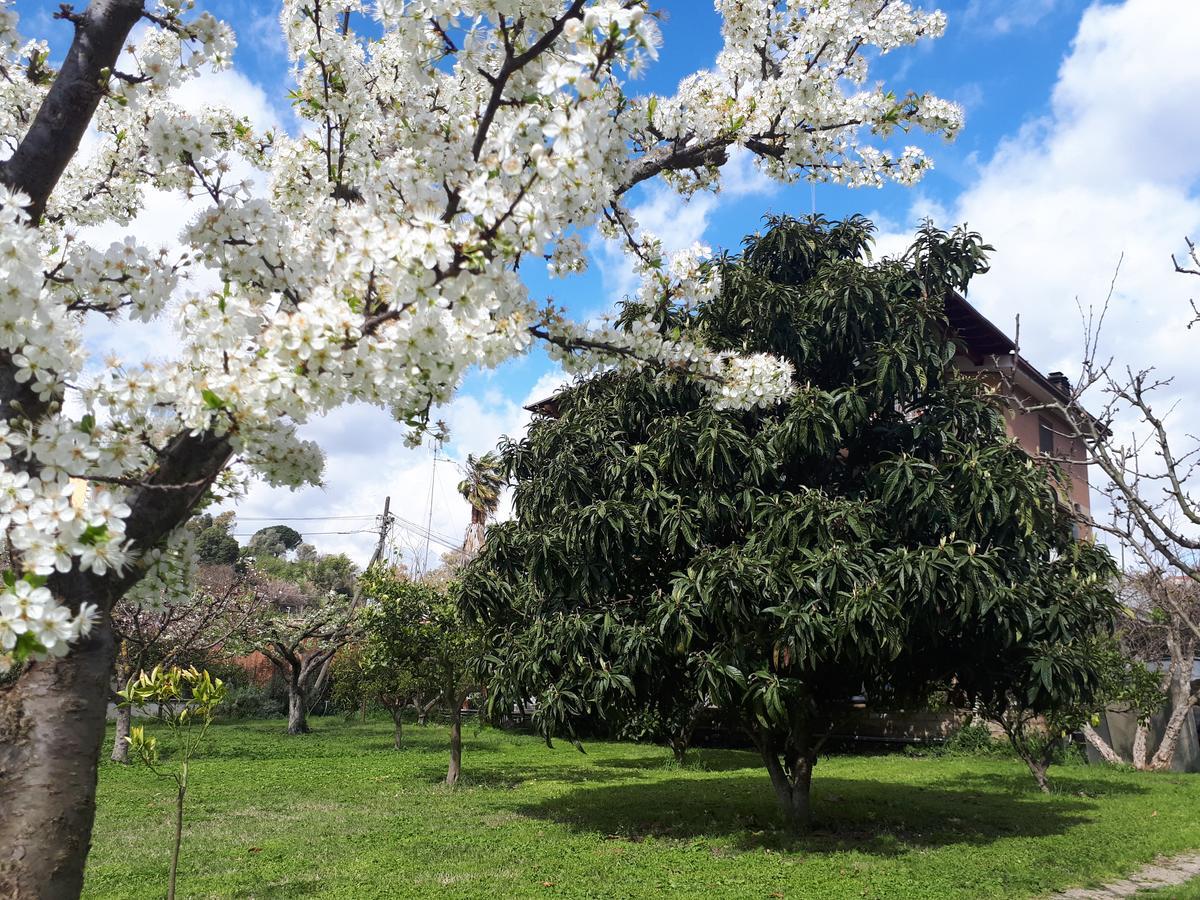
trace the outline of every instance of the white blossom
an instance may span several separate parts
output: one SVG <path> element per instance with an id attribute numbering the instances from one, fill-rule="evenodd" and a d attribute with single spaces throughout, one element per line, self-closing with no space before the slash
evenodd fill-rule
<path id="1" fill-rule="evenodd" d="M 962 124 L 959 107 L 933 96 L 896 93 L 868 79 L 868 58 L 943 32 L 944 16 L 881 0 L 832 0 L 819 4 L 718 0 L 724 44 L 713 66 L 685 78 L 672 96 L 638 96 L 633 77 L 656 57 L 661 35 L 643 0 L 587 0 L 578 11 L 562 0 L 346 0 L 324 5 L 284 0 L 280 19 L 293 65 L 293 102 L 305 125 L 296 135 L 273 134 L 219 107 L 183 110 L 172 91 L 204 69 L 227 67 L 235 42 L 230 28 L 183 0 L 158 0 L 156 17 L 172 27 L 145 27 L 129 55 L 134 71 L 112 76 L 93 120 L 95 152 L 72 161 L 35 229 L 22 211 L 28 200 L 0 188 L 0 352 L 44 408 L 35 416 L 0 416 L 0 525 L 16 555 L 0 607 L 0 667 L 20 658 L 23 634 L 35 653 L 61 654 L 91 626 L 92 609 L 70 613 L 38 579 L 78 568 L 102 577 L 133 571 L 142 603 L 164 604 L 183 591 L 191 564 L 187 533 L 177 529 L 163 546 L 134 547 L 125 535 L 136 491 L 172 441 L 191 434 L 225 437 L 237 468 L 292 487 L 320 481 L 321 449 L 297 438 L 299 425 L 350 400 L 378 405 L 420 430 L 430 407 L 448 401 L 469 368 L 494 366 L 544 340 L 573 372 L 606 365 L 650 366 L 665 374 L 703 378 L 719 408 L 767 406 L 792 390 L 790 367 L 768 356 L 736 357 L 664 334 L 650 317 L 584 327 L 527 290 L 518 266 L 539 257 L 561 278 L 586 269 L 583 235 L 594 226 L 622 240 L 643 279 L 635 303 L 686 307 L 720 290 L 706 247 L 667 254 L 622 206 L 625 194 L 643 179 L 660 177 L 683 194 L 715 187 L 726 152 L 741 146 L 773 177 L 827 179 L 858 185 L 916 181 L 930 164 L 920 149 L 889 149 L 888 135 L 916 128 L 952 137 Z M 10 0 L 0 2 L 0 139 L 15 147 L 50 82 L 35 76 L 46 45 L 21 39 Z M 84 335 L 95 318 L 173 323 L 183 345 L 178 358 L 154 364 L 91 360 Z M 81 236 L 89 226 L 122 226 L 137 216 L 149 188 L 179 192 L 203 207 L 179 228 L 183 248 L 173 252 L 126 239 L 96 245 Z M 259 172 L 255 182 L 233 174 L 235 164 Z M 236 491 L 241 473 L 221 484 Z"/>

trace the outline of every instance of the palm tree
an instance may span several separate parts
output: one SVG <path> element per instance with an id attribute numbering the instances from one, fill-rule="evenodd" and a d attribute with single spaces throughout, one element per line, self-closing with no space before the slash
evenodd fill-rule
<path id="1" fill-rule="evenodd" d="M 471 520 L 464 542 L 464 553 L 469 556 L 476 554 L 482 544 L 487 519 L 494 514 L 499 505 L 501 492 L 504 486 L 504 479 L 500 470 L 500 459 L 495 453 L 490 452 L 479 457 L 469 454 L 465 466 L 465 476 L 458 486 L 458 490 L 471 506 Z"/>

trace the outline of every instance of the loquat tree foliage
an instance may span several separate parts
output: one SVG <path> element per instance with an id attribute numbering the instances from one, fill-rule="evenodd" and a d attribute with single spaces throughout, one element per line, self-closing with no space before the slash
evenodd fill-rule
<path id="1" fill-rule="evenodd" d="M 786 401 L 749 411 L 717 410 L 696 382 L 643 372 L 610 372 L 579 382 L 556 398 L 557 414 L 536 419 L 525 439 L 503 446 L 503 463 L 514 488 L 515 517 L 492 527 L 481 554 L 461 576 L 461 602 L 490 626 L 489 701 L 497 709 L 536 696 L 535 724 L 545 736 L 575 738 L 582 723 L 671 696 L 713 705 L 746 729 L 760 752 L 784 815 L 798 828 L 810 821 L 810 781 L 823 740 L 857 694 L 876 702 L 900 702 L 949 685 L 966 695 L 1019 697 L 1021 708 L 1044 711 L 1088 695 L 1099 682 L 1084 648 L 1110 628 L 1114 607 L 1111 558 L 1101 546 L 1076 541 L 1047 471 L 1006 435 L 999 406 L 986 384 L 951 369 L 956 346 L 944 313 L 945 297 L 987 269 L 988 247 L 976 233 L 923 228 L 900 258 L 870 261 L 873 226 L 860 216 L 841 221 L 779 217 L 745 241 L 742 253 L 715 261 L 722 287 L 714 297 L 690 307 L 626 305 L 623 321 L 631 324 L 650 311 L 662 333 L 733 353 L 771 353 L 794 365 L 794 391 Z"/>

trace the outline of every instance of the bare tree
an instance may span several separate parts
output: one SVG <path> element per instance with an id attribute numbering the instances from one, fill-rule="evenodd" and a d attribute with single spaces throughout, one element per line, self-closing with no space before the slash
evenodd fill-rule
<path id="1" fill-rule="evenodd" d="M 263 580 L 250 568 L 238 570 L 231 566 L 201 565 L 197 570 L 194 590 L 187 601 L 168 604 L 158 608 L 147 608 L 123 599 L 114 606 L 112 619 L 117 645 L 116 681 L 119 689 L 124 689 L 148 666 L 157 664 L 167 667 L 184 663 L 187 657 L 213 650 L 238 635 L 261 609 L 266 600 Z M 116 735 L 111 757 L 115 762 L 127 763 L 131 708 L 117 701 Z"/>
<path id="2" fill-rule="evenodd" d="M 324 599 L 312 599 L 296 586 L 287 582 L 275 581 L 268 593 L 268 601 L 262 613 L 248 628 L 247 646 L 265 655 L 285 683 L 288 695 L 288 734 L 294 735 L 310 733 L 307 718 L 310 700 L 320 696 L 328 680 L 332 661 L 340 648 L 356 637 L 351 599 L 334 594 Z"/>
<path id="3" fill-rule="evenodd" d="M 1200 584 L 1160 564 L 1125 576 L 1121 597 L 1132 615 L 1122 627 L 1122 641 L 1131 657 L 1148 662 L 1156 672 L 1159 691 L 1150 695 L 1154 708 L 1139 710 L 1130 762 L 1138 769 L 1160 771 L 1170 768 L 1190 712 L 1200 701 L 1200 687 L 1193 689 L 1192 674 L 1200 637 L 1194 627 L 1200 618 Z M 1167 704 L 1167 717 L 1156 746 L 1150 746 L 1149 716 L 1157 711 L 1164 696 Z M 1116 754 L 1110 746 L 1106 754 L 1094 730 L 1088 727 L 1083 730 L 1086 738 L 1111 762 Z M 1154 561 L 1155 556 L 1146 553 L 1144 557 Z"/>
<path id="4" fill-rule="evenodd" d="M 1179 402 L 1170 398 L 1175 378 L 1161 375 L 1153 368 L 1122 367 L 1100 354 L 1101 336 L 1120 269 L 1120 263 L 1100 310 L 1082 310 L 1084 346 L 1079 378 L 1055 400 L 1029 401 L 1008 382 L 1002 391 L 1005 401 L 1020 412 L 1054 410 L 1061 429 L 1056 436 L 1087 448 L 1084 460 L 1043 453 L 1046 464 L 1065 466 L 1085 464 L 1094 467 L 1102 477 L 1096 487 L 1103 516 L 1080 513 L 1081 523 L 1115 540 L 1130 556 L 1125 581 L 1126 606 L 1135 615 L 1125 637 L 1135 655 L 1148 662 L 1165 663 L 1160 670 L 1169 710 L 1165 731 L 1156 748 L 1149 748 L 1148 710 L 1141 710 L 1132 761 L 1140 768 L 1160 770 L 1170 766 L 1189 712 L 1200 700 L 1191 685 L 1193 664 L 1200 638 L 1200 438 L 1168 424 Z M 1200 254 L 1192 240 L 1187 240 L 1189 265 L 1171 257 L 1177 272 L 1200 277 Z M 1119 759 L 1088 725 L 1083 733 L 1106 759 Z M 1200 312 L 1193 301 L 1190 327 L 1200 321 Z M 997 360 L 998 371 L 1012 371 Z"/>

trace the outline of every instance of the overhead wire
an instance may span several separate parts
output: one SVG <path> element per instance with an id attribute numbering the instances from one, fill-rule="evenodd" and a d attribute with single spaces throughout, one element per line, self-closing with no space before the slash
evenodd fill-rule
<path id="1" fill-rule="evenodd" d="M 355 529 L 357 530 L 334 531 L 303 531 L 299 532 L 303 537 L 325 535 L 348 535 L 364 533 L 377 533 L 375 529 Z M 231 532 L 231 536 L 236 537 L 254 537 L 258 532 Z"/>
<path id="2" fill-rule="evenodd" d="M 236 516 L 236 521 L 271 521 L 269 522 L 292 521 L 344 520 L 355 519 L 378 519 L 379 515 L 362 514 L 358 515 L 320 516 L 285 516 L 263 517 L 250 517 Z"/>

